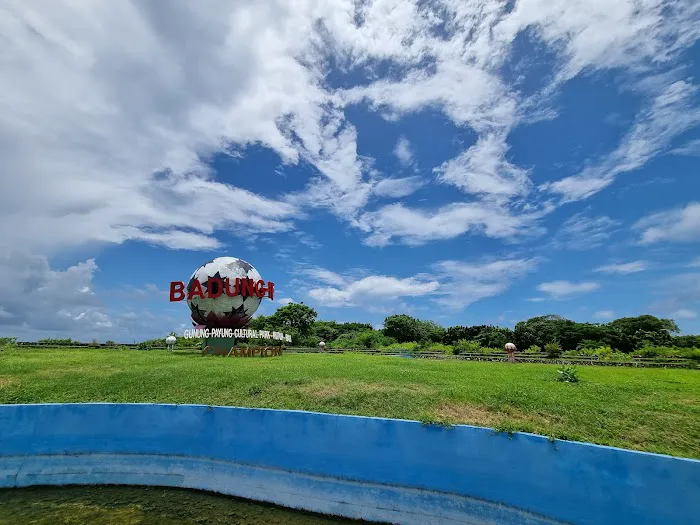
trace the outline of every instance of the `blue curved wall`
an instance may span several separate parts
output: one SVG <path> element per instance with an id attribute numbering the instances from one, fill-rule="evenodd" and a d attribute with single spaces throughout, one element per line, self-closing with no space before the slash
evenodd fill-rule
<path id="1" fill-rule="evenodd" d="M 288 411 L 184 405 L 125 404 L 50 404 L 42 405 L 0 405 L 0 487 L 84 483 L 156 485 L 202 489 L 330 514 L 395 523 L 435 524 L 446 523 L 494 524 L 677 524 L 700 523 L 700 462 L 579 443 L 555 441 L 529 434 L 502 435 L 488 429 L 465 426 L 446 428 L 425 426 L 418 422 Z"/>

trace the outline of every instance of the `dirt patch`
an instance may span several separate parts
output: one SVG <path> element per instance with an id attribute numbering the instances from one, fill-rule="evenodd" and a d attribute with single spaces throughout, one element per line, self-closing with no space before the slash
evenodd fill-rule
<path id="1" fill-rule="evenodd" d="M 545 415 L 538 413 L 527 413 L 514 409 L 510 408 L 505 411 L 498 411 L 490 410 L 486 407 L 477 405 L 462 403 L 441 403 L 434 411 L 434 415 L 440 420 L 453 424 L 468 424 L 487 427 L 498 427 L 506 423 L 513 423 L 533 425 L 540 427 L 546 427 L 560 420 L 559 416 L 551 415 Z"/>
<path id="2" fill-rule="evenodd" d="M 89 367 L 81 366 L 83 367 L 67 368 L 49 368 L 36 371 L 34 375 L 47 378 L 57 378 L 72 375 L 103 376 L 111 375 L 113 372 L 109 367 Z"/>
<path id="3" fill-rule="evenodd" d="M 435 414 L 439 419 L 455 424 L 471 424 L 481 426 L 495 426 L 503 420 L 502 416 L 495 412 L 491 412 L 485 407 L 474 405 L 458 403 L 441 403 L 435 410 Z"/>
<path id="4" fill-rule="evenodd" d="M 9 387 L 11 385 L 16 383 L 17 381 L 15 378 L 3 376 L 0 376 L 0 389 L 3 388 Z"/>
<path id="5" fill-rule="evenodd" d="M 330 382 L 317 382 L 297 387 L 297 391 L 301 393 L 317 399 L 325 399 L 340 396 L 345 394 L 358 392 L 369 393 L 390 393 L 421 394 L 425 395 L 429 394 L 433 391 L 424 385 L 416 384 L 402 384 L 398 385 L 379 383 L 372 383 L 344 380 L 338 380 Z"/>

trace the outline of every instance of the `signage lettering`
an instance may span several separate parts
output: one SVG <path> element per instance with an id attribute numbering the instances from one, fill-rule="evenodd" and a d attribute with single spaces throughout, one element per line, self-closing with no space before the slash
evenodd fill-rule
<path id="1" fill-rule="evenodd" d="M 202 355 L 216 355 L 238 357 L 267 357 L 282 356 L 282 346 L 268 347 L 250 347 L 246 348 L 233 346 L 229 348 L 225 346 L 218 346 L 214 344 L 209 344 L 202 351 Z"/>
<path id="2" fill-rule="evenodd" d="M 255 296 L 262 298 L 266 296 L 273 301 L 274 294 L 274 283 L 261 280 L 254 281 L 253 279 L 245 278 L 236 278 L 232 281 L 228 278 L 223 279 L 215 277 L 210 277 L 207 281 L 207 292 L 205 294 L 202 284 L 196 279 L 193 280 L 189 292 L 185 292 L 185 283 L 181 281 L 174 281 L 170 283 L 170 302 L 174 302 L 181 301 L 185 299 L 190 300 L 195 297 L 214 299 L 219 297 L 224 293 L 230 297 L 238 296 L 249 297 Z"/>

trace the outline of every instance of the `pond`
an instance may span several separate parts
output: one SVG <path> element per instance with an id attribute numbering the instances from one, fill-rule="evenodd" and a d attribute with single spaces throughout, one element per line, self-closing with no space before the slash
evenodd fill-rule
<path id="1" fill-rule="evenodd" d="M 93 486 L 39 487 L 0 490 L 0 525 L 235 525 L 258 525 L 269 524 L 296 525 L 367 524 L 364 522 L 326 516 L 288 509 L 272 505 L 203 492 L 180 489 L 144 487 Z"/>

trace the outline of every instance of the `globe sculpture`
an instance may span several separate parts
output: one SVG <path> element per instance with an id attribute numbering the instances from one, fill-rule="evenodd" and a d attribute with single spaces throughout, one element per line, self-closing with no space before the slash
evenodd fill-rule
<path id="1" fill-rule="evenodd" d="M 220 257 L 212 260 L 199 267 L 192 275 L 187 286 L 188 296 L 195 280 L 199 281 L 204 291 L 204 297 L 195 296 L 187 300 L 191 313 L 192 322 L 194 326 L 204 325 L 211 328 L 239 328 L 245 326 L 251 319 L 263 299 L 257 295 L 245 297 L 240 294 L 232 296 L 222 292 L 218 297 L 208 298 L 208 278 L 229 279 L 229 283 L 234 283 L 236 278 L 243 279 L 262 280 L 259 272 L 249 263 L 241 259 L 233 257 Z M 219 295 L 219 290 L 213 289 L 211 295 Z M 212 286 L 217 287 L 217 281 L 213 281 Z"/>
<path id="2" fill-rule="evenodd" d="M 168 351 L 172 350 L 176 342 L 176 338 L 171 335 L 165 338 L 165 340 L 167 348 Z"/>

